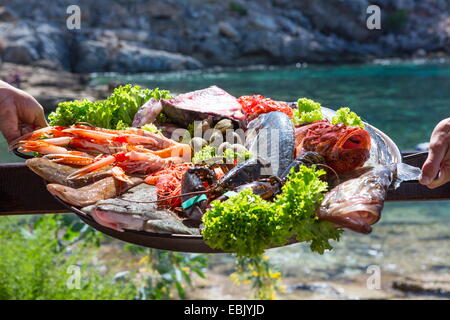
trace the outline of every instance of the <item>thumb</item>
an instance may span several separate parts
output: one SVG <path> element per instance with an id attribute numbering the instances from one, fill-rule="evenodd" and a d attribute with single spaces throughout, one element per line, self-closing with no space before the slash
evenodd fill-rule
<path id="1" fill-rule="evenodd" d="M 34 126 L 33 130 L 38 128 L 47 127 L 48 125 L 46 121 L 44 110 L 43 108 L 35 98 L 27 94 L 21 101 L 19 105 L 20 114 L 19 121 L 26 124 Z"/>
<path id="2" fill-rule="evenodd" d="M 434 189 L 441 186 L 450 181 L 450 175 L 448 171 L 440 171 L 437 178 L 427 185 L 430 189 Z"/>
<path id="3" fill-rule="evenodd" d="M 420 183 L 426 185 L 430 184 L 434 180 L 438 173 L 443 159 L 447 150 L 443 146 L 439 146 L 435 147 L 430 147 L 429 153 L 427 158 L 422 168 L 422 175 L 420 179 Z"/>
<path id="4" fill-rule="evenodd" d="M 46 127 L 48 126 L 43 109 L 39 109 L 39 111 L 35 114 L 35 118 L 33 122 L 33 125 L 37 127 L 33 129 Z"/>
<path id="5" fill-rule="evenodd" d="M 432 180 L 427 186 L 431 189 L 433 189 L 441 186 L 450 181 L 450 151 L 448 152 L 447 152 L 446 156 L 442 163 L 439 173 L 436 179 Z"/>

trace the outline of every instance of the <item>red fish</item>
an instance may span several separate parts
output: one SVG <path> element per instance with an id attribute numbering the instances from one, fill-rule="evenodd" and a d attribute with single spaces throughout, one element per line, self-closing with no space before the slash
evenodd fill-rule
<path id="1" fill-rule="evenodd" d="M 302 152 L 311 151 L 321 154 L 325 159 L 328 165 L 334 169 L 338 173 L 343 173 L 351 171 L 363 165 L 370 158 L 370 136 L 367 131 L 359 127 L 347 126 L 343 124 L 333 124 L 325 120 L 317 121 L 295 128 L 296 150 L 296 156 L 300 155 Z"/>

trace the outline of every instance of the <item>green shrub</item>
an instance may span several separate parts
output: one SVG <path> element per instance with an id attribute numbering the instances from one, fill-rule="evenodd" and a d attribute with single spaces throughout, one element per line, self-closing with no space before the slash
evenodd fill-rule
<path id="1" fill-rule="evenodd" d="M 145 300 L 149 299 L 154 300 L 164 300 L 177 298 L 182 299 L 186 299 L 186 285 L 192 288 L 192 275 L 195 273 L 202 278 L 205 278 L 204 270 L 208 267 L 206 256 L 199 254 L 187 254 L 163 250 L 153 249 L 145 249 L 147 255 L 141 259 L 141 264 L 145 264 L 147 268 L 151 272 L 143 272 L 137 275 L 137 279 L 142 278 L 138 287 L 138 299 Z"/>
<path id="2" fill-rule="evenodd" d="M 77 231 L 70 227 L 63 227 L 64 219 L 58 215 L 45 215 L 37 219 L 21 217 L 2 217 L 0 225 L 0 300 L 11 299 L 33 300 L 38 299 L 133 299 L 136 292 L 132 284 L 114 281 L 114 275 L 109 272 L 99 272 L 99 266 L 93 263 L 93 250 L 87 250 L 87 246 L 93 246 L 98 239 L 90 228 Z M 80 271 L 80 288 L 71 288 L 68 284 L 72 275 L 70 271 L 70 266 L 78 266 Z M 77 242 L 82 239 L 84 245 L 77 245 Z"/>
<path id="3" fill-rule="evenodd" d="M 261 300 L 273 300 L 277 299 L 277 292 L 284 292 L 285 288 L 281 283 L 281 272 L 275 270 L 271 264 L 270 264 L 268 256 L 262 255 L 254 257 L 244 257 L 236 256 L 236 271 L 229 276 L 236 285 L 246 284 L 250 284 L 252 289 L 252 295 L 250 298 Z"/>
<path id="4" fill-rule="evenodd" d="M 27 300 L 48 299 L 163 299 L 186 298 L 185 286 L 192 285 L 191 276 L 195 273 L 204 278 L 204 271 L 208 264 L 204 255 L 186 254 L 146 248 L 125 243 L 124 249 L 133 255 L 129 260 L 122 261 L 115 259 L 106 263 L 94 262 L 99 251 L 100 239 L 103 245 L 110 245 L 114 240 L 108 238 L 102 239 L 102 234 L 91 228 L 72 215 L 43 215 L 38 218 L 34 217 L 3 217 L 0 221 L 0 300 L 15 299 Z M 73 274 L 72 267 L 80 267 L 80 288 L 71 288 Z M 126 262 L 127 266 L 124 271 L 122 264 Z"/>

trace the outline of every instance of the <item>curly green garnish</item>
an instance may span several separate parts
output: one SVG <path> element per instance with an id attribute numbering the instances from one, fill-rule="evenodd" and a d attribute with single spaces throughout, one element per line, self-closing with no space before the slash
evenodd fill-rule
<path id="1" fill-rule="evenodd" d="M 360 117 L 354 112 L 352 112 L 349 107 L 344 107 L 337 110 L 336 114 L 332 119 L 331 123 L 332 122 L 333 124 L 342 123 L 348 126 L 358 126 L 362 128 L 364 128 L 364 124 Z"/>
<path id="2" fill-rule="evenodd" d="M 321 109 L 321 104 L 310 99 L 304 98 L 300 98 L 302 99 L 298 99 L 297 104 L 298 108 L 293 110 L 293 116 L 292 120 L 295 125 L 299 125 L 315 121 L 324 119 Z"/>
<path id="3" fill-rule="evenodd" d="M 152 123 L 148 124 L 146 124 L 140 128 L 142 129 L 150 132 L 153 133 L 157 134 L 162 135 L 162 132 Z"/>
<path id="4" fill-rule="evenodd" d="M 221 155 L 217 154 L 217 149 L 210 145 L 206 145 L 199 151 L 195 153 L 192 159 L 192 162 L 197 163 L 216 157 L 220 156 L 228 160 L 232 161 L 237 160 L 237 162 L 241 162 L 250 159 L 253 155 L 247 150 L 240 152 L 236 152 L 230 148 L 225 149 Z"/>
<path id="5" fill-rule="evenodd" d="M 223 155 L 222 155 L 225 159 L 233 161 L 236 160 L 239 162 L 245 161 L 251 158 L 252 157 L 252 153 L 247 150 L 245 150 L 241 152 L 236 152 L 232 149 L 231 148 L 227 148 L 223 153 Z"/>
<path id="6" fill-rule="evenodd" d="M 215 157 L 216 153 L 216 151 L 214 147 L 209 145 L 206 145 L 199 151 L 195 153 L 192 159 L 192 162 L 195 163 L 205 161 L 214 157 Z"/>

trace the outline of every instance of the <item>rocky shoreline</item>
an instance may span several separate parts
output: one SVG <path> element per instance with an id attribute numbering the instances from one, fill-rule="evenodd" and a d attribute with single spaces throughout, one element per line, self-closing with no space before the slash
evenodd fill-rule
<path id="1" fill-rule="evenodd" d="M 5 80 L 19 74 L 22 88 L 37 98 L 47 111 L 53 110 L 59 102 L 76 99 L 101 99 L 110 93 L 115 85 L 89 86 L 91 72 L 115 72 L 124 73 L 161 72 L 200 69 L 246 67 L 250 65 L 294 65 L 300 63 L 331 63 L 364 62 L 380 59 L 419 57 L 448 57 L 450 52 L 450 4 L 443 0 L 376 0 L 347 0 L 332 2 L 324 0 L 306 1 L 271 0 L 228 0 L 222 1 L 184 0 L 101 0 L 93 2 L 86 0 L 53 0 L 49 6 L 43 6 L 39 0 L 0 0 L 0 78 Z M 366 25 L 368 4 L 378 4 L 382 11 L 382 30 L 369 30 Z M 81 29 L 69 30 L 66 25 L 68 6 L 78 4 L 81 14 Z"/>
<path id="2" fill-rule="evenodd" d="M 54 70 L 43 67 L 25 65 L 21 65 L 10 63 L 2 63 L 0 70 L 0 79 L 6 81 L 16 74 L 20 74 L 20 88 L 35 97 L 44 108 L 47 113 L 54 110 L 60 102 L 72 100 L 77 100 L 86 98 L 93 101 L 98 99 L 102 99 L 109 95 L 113 90 L 114 84 L 97 86 L 89 86 L 90 77 L 87 75 L 77 74 L 60 70 Z"/>
<path id="3" fill-rule="evenodd" d="M 450 51 L 450 4 L 443 0 L 345 0 L 341 1 L 237 0 L 212 1 L 194 0 L 134 0 L 130 1 L 112 0 L 53 0 L 47 7 L 37 0 L 0 0 L 0 57 L 3 62 L 45 67 L 53 69 L 79 73 L 102 72 L 155 72 L 190 69 L 198 69 L 214 66 L 243 66 L 255 64 L 294 64 L 300 62 L 329 63 L 360 62 L 381 58 L 423 56 L 430 54 L 448 55 Z M 372 3 L 381 7 L 381 30 L 369 30 L 366 25 L 367 9 Z M 72 4 L 78 5 L 81 13 L 81 29 L 69 30 L 66 25 L 67 9 Z"/>
<path id="4" fill-rule="evenodd" d="M 282 283 L 284 290 L 277 294 L 277 299 L 288 300 L 321 300 L 325 299 L 340 300 L 381 300 L 385 299 L 394 300 L 406 300 L 410 299 L 415 300 L 419 299 L 424 300 L 441 300 L 450 298 L 450 277 L 446 276 L 426 275 L 419 274 L 406 277 L 393 274 L 391 275 L 385 275 L 379 289 L 371 289 L 366 286 L 367 275 L 362 275 L 336 280 L 321 279 L 302 281 L 301 279 L 290 277 L 283 278 Z M 248 299 L 252 293 L 249 285 L 236 286 L 227 274 L 214 269 L 207 272 L 209 276 L 205 279 L 196 277 L 195 282 L 195 289 L 189 298 L 194 299 Z"/>

